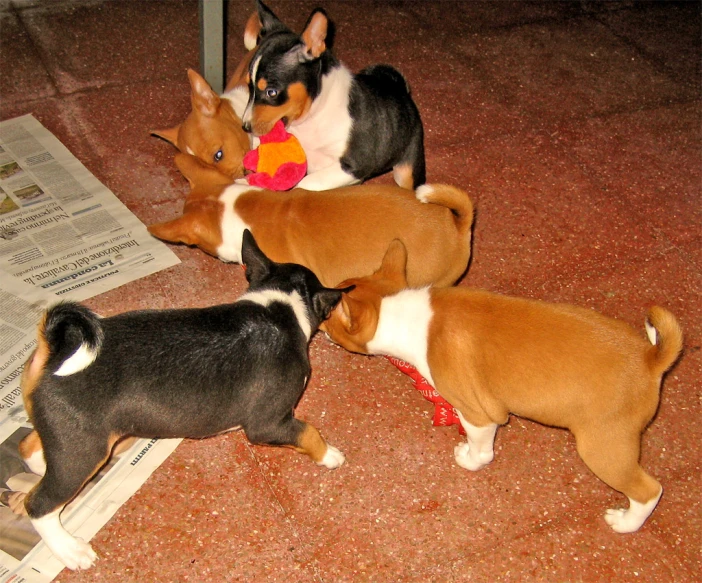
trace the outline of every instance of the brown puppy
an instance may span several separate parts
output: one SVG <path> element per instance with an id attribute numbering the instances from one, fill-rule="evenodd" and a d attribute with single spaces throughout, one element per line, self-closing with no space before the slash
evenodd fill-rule
<path id="1" fill-rule="evenodd" d="M 414 286 L 435 285 L 446 286 L 455 283 L 466 270 L 470 255 L 473 206 L 465 191 L 446 185 L 422 185 L 415 192 L 392 185 L 364 185 L 343 187 L 324 192 L 295 189 L 285 192 L 268 191 L 242 184 L 228 184 L 228 179 L 214 169 L 206 166 L 193 156 L 177 154 L 176 165 L 191 183 L 191 192 L 186 201 L 182 218 L 150 226 L 149 231 L 155 236 L 166 241 L 196 245 L 206 252 L 227 261 L 240 262 L 242 234 L 245 229 L 251 230 L 262 250 L 274 261 L 298 263 L 311 269 L 325 285 L 332 286 L 347 278 L 369 273 L 379 266 L 390 242 L 398 237 L 408 249 L 407 279 Z"/>
<path id="2" fill-rule="evenodd" d="M 616 532 L 635 532 L 653 511 L 661 495 L 661 485 L 641 468 L 639 461 L 641 434 L 657 411 L 662 374 L 673 365 L 682 348 L 682 332 L 672 313 L 654 305 L 648 312 L 646 326 L 650 344 L 625 323 L 579 307 L 508 297 L 466 287 L 443 289 L 409 289 L 405 275 L 406 251 L 400 242 L 392 242 L 380 269 L 370 276 L 346 280 L 339 287 L 356 286 L 344 296 L 322 328 L 334 342 L 355 353 L 392 355 L 413 364 L 437 391 L 457 409 L 468 440 L 454 448 L 457 464 L 469 470 L 479 469 L 493 460 L 493 442 L 498 425 L 506 423 L 510 413 L 552 426 L 568 428 L 576 438 L 578 454 L 597 477 L 629 498 L 629 510 L 610 509 L 604 518 Z"/>
<path id="3" fill-rule="evenodd" d="M 226 94 L 230 98 L 220 98 L 211 88 L 204 78 L 192 69 L 188 69 L 188 76 L 191 87 L 191 100 L 192 108 L 184 122 L 172 128 L 161 130 L 153 130 L 151 133 L 166 140 L 178 148 L 181 152 L 193 154 L 197 151 L 205 162 L 231 180 L 244 177 L 243 157 L 251 148 L 250 136 L 242 129 L 242 122 L 235 109 L 237 96 L 245 104 L 248 97 L 248 89 L 241 77 L 245 72 L 251 57 L 250 52 L 240 64 L 228 87 L 233 86 Z"/>

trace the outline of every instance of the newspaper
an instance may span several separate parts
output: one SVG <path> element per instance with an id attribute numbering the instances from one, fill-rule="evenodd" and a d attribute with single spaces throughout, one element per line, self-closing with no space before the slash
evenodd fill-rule
<path id="1" fill-rule="evenodd" d="M 23 497 L 40 479 L 25 466 L 18 453 L 18 444 L 31 430 L 22 402 L 19 385 L 22 367 L 36 345 L 36 326 L 43 308 L 61 298 L 81 300 L 178 263 L 173 253 L 149 235 L 145 228 L 118 199 L 78 162 L 63 145 L 30 115 L 0 123 L 0 583 L 48 583 L 64 568 L 41 541 L 27 517 L 16 512 Z M 141 440 L 114 458 L 64 511 L 61 518 L 65 527 L 78 537 L 89 540 L 172 452 L 181 440 Z"/>
<path id="2" fill-rule="evenodd" d="M 179 263 L 175 254 L 149 234 L 144 225 L 47 130 L 31 114 L 0 123 L 0 274 L 8 273 L 30 284 L 76 300 L 85 299 Z"/>

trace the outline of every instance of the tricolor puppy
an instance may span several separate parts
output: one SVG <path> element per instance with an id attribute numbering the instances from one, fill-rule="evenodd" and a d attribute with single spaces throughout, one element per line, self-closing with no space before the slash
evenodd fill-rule
<path id="1" fill-rule="evenodd" d="M 248 49 L 256 48 L 248 68 L 249 99 L 242 116 L 244 129 L 258 136 L 268 133 L 279 119 L 284 121 L 287 131 L 297 137 L 306 153 L 309 174 L 298 185 L 308 190 L 325 190 L 364 181 L 371 177 L 393 170 L 396 184 L 412 190 L 425 182 L 425 164 L 422 123 L 416 106 L 411 97 L 407 82 L 397 70 L 387 65 L 372 65 L 354 76 L 335 58 L 327 44 L 329 22 L 325 13 L 320 8 L 313 11 L 301 35 L 291 32 L 261 1 L 257 0 L 257 12 L 247 23 L 244 40 Z M 195 155 L 206 161 L 212 153 L 189 144 Z M 240 94 L 228 92 L 221 98 L 240 98 Z"/>
<path id="2" fill-rule="evenodd" d="M 466 270 L 470 255 L 473 209 L 470 197 L 460 189 L 443 185 L 422 185 L 414 192 L 392 185 L 359 185 L 335 189 L 329 193 L 295 189 L 285 192 L 276 192 L 239 184 L 230 185 L 225 177 L 193 156 L 181 153 L 176 156 L 176 165 L 191 183 L 191 193 L 186 200 L 183 216 L 174 220 L 150 226 L 149 231 L 155 236 L 166 241 L 196 245 L 208 253 L 227 261 L 240 262 L 241 235 L 245 229 L 251 230 L 262 250 L 274 261 L 299 263 L 311 269 L 325 286 L 332 286 L 347 278 L 370 273 L 379 266 L 390 242 L 398 237 L 408 250 L 407 278 L 412 286 L 434 285 L 443 286 L 454 284 Z"/>
<path id="3" fill-rule="evenodd" d="M 356 286 L 344 296 L 322 327 L 333 341 L 356 353 L 393 355 L 410 363 L 457 409 L 468 440 L 455 448 L 456 463 L 469 470 L 478 470 L 493 460 L 493 443 L 497 427 L 514 414 L 551 426 L 567 428 L 574 434 L 580 457 L 597 477 L 629 498 L 629 509 L 608 509 L 604 519 L 617 532 L 635 532 L 653 511 L 662 493 L 661 485 L 639 466 L 641 434 L 656 413 L 662 376 L 676 360 L 682 348 L 682 332 L 672 313 L 654 306 L 647 313 L 646 328 L 649 344 L 627 324 L 578 307 L 503 296 L 464 287 L 441 289 L 407 289 L 405 271 L 406 254 L 401 242 L 392 243 L 379 270 L 370 276 L 345 281 L 341 286 Z"/>
<path id="4" fill-rule="evenodd" d="M 235 303 L 200 309 L 137 311 L 102 319 L 78 303 L 62 303 L 48 309 L 40 325 L 38 347 L 24 368 L 22 383 L 23 402 L 35 429 L 20 443 L 20 452 L 32 469 L 44 476 L 24 501 L 31 522 L 55 556 L 71 569 L 89 568 L 97 557 L 90 545 L 69 535 L 60 522 L 59 514 L 109 458 L 114 445 L 125 436 L 201 438 L 241 428 L 252 443 L 291 447 L 330 469 L 344 463 L 343 453 L 326 443 L 314 427 L 293 417 L 293 411 L 303 392 L 311 371 L 307 352 L 310 337 L 340 298 L 341 291 L 324 288 L 312 272 L 298 265 L 273 263 L 260 251 L 250 233 L 245 233 L 242 254 L 250 287 Z"/>

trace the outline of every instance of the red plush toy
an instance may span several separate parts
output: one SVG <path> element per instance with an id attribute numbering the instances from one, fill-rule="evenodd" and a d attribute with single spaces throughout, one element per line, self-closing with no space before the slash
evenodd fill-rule
<path id="1" fill-rule="evenodd" d="M 465 435 L 465 431 L 461 423 L 455 408 L 439 394 L 413 366 L 403 360 L 393 357 L 387 356 L 386 358 L 396 367 L 411 378 L 415 387 L 424 397 L 435 405 L 433 421 L 433 426 L 449 426 L 457 424 L 461 435 Z"/>
<path id="2" fill-rule="evenodd" d="M 282 191 L 291 189 L 306 175 L 307 165 L 305 153 L 296 137 L 286 131 L 282 121 L 278 121 L 269 133 L 261 136 L 259 148 L 248 152 L 243 159 L 244 168 L 253 172 L 246 177 L 250 185 L 269 189 Z"/>

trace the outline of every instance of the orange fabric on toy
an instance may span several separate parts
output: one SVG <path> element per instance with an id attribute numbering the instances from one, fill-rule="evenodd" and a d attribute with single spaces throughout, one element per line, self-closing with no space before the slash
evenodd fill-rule
<path id="1" fill-rule="evenodd" d="M 270 132 L 260 138 L 261 143 L 258 148 L 249 152 L 244 156 L 243 164 L 246 169 L 254 172 L 246 177 L 250 185 L 276 190 L 288 190 L 294 187 L 305 176 L 307 169 L 306 157 L 303 149 L 296 137 L 286 131 L 282 121 L 278 121 Z"/>

